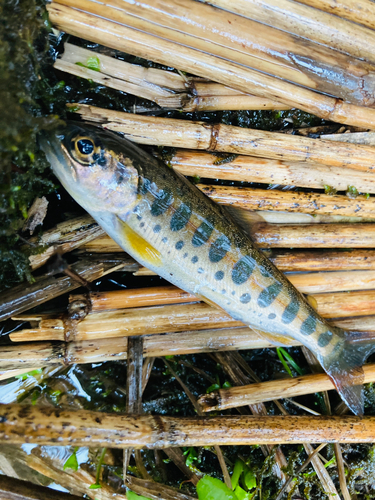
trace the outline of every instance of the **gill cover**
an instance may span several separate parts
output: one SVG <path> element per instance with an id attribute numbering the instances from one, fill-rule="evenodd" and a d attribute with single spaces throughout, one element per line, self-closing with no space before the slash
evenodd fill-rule
<path id="1" fill-rule="evenodd" d="M 141 170 L 141 163 L 136 161 L 137 153 L 128 141 L 124 142 L 121 138 L 112 133 L 104 132 L 100 129 L 91 125 L 72 122 L 68 122 L 68 124 L 56 134 L 41 137 L 39 141 L 51 165 L 54 172 L 70 195 L 91 214 L 98 211 L 116 214 L 124 218 L 130 213 L 136 202 L 138 193 L 138 186 Z"/>

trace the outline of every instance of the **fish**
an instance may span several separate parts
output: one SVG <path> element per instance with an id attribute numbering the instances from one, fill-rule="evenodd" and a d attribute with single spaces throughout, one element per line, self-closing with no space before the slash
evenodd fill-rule
<path id="1" fill-rule="evenodd" d="M 304 297 L 255 245 L 245 228 L 227 209 L 214 203 L 184 177 L 133 143 L 117 134 L 83 122 L 68 122 L 64 129 L 40 138 L 39 142 L 55 174 L 69 194 L 95 219 L 108 235 L 136 260 L 173 284 L 211 305 L 222 309 L 277 345 L 285 344 L 285 339 L 295 339 L 312 351 L 347 405 L 357 415 L 363 415 L 362 364 L 375 347 L 373 341 L 360 341 L 354 332 L 347 332 L 326 322 Z"/>

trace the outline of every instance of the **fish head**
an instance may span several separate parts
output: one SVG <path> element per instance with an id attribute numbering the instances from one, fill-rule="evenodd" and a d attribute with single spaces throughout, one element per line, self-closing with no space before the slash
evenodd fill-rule
<path id="1" fill-rule="evenodd" d="M 68 122 L 66 126 L 53 133 L 45 134 L 39 137 L 39 143 L 46 155 L 55 174 L 65 188 L 74 199 L 90 213 L 95 212 L 99 209 L 103 212 L 118 214 L 123 218 L 130 214 L 137 201 L 139 178 L 139 167 L 133 156 L 127 154 L 128 150 L 121 137 L 88 124 L 73 122 Z"/>

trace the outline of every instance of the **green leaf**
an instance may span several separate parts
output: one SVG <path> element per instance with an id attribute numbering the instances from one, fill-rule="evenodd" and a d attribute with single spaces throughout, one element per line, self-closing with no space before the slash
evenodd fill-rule
<path id="1" fill-rule="evenodd" d="M 100 489 L 101 487 L 101 485 L 97 483 L 93 483 L 95 484 L 91 484 L 89 487 L 89 489 Z"/>
<path id="2" fill-rule="evenodd" d="M 86 62 L 86 66 L 90 69 L 96 71 L 100 71 L 100 61 L 98 57 L 94 56 L 93 57 L 89 57 Z"/>
<path id="3" fill-rule="evenodd" d="M 235 491 L 236 486 L 237 487 L 239 480 L 240 477 L 244 469 L 244 463 L 242 460 L 238 459 L 237 460 L 234 467 L 232 476 L 231 477 L 231 481 L 232 487 Z"/>
<path id="4" fill-rule="evenodd" d="M 126 494 L 128 500 L 150 500 L 149 498 L 139 495 L 130 490 L 128 490 Z"/>
<path id="5" fill-rule="evenodd" d="M 218 479 L 208 476 L 204 476 L 197 484 L 197 492 L 199 500 L 238 500 L 234 492 L 227 487 L 223 482 Z"/>
<path id="6" fill-rule="evenodd" d="M 224 387 L 224 389 L 232 387 L 231 383 L 229 381 L 225 381 L 222 386 L 223 389 Z"/>
<path id="7" fill-rule="evenodd" d="M 67 459 L 65 463 L 64 462 L 63 470 L 65 470 L 68 468 L 73 470 L 76 471 L 78 470 L 79 466 L 76 454 L 76 449 L 75 449 L 71 456 Z"/>
<path id="8" fill-rule="evenodd" d="M 206 393 L 208 394 L 216 390 L 219 390 L 220 389 L 220 385 L 216 383 L 216 384 L 211 385 L 211 386 L 206 389 Z"/>
<path id="9" fill-rule="evenodd" d="M 242 488 L 238 485 L 234 491 L 235 494 L 238 500 L 248 500 L 249 498 L 249 493 L 248 493 Z"/>
<path id="10" fill-rule="evenodd" d="M 42 368 L 34 370 L 33 370 L 29 372 L 25 373 L 24 374 L 15 376 L 15 378 L 23 380 L 25 380 L 29 377 L 35 376 L 36 375 L 42 373 Z"/>
<path id="11" fill-rule="evenodd" d="M 326 194 L 331 195 L 335 195 L 337 192 L 338 191 L 334 188 L 328 185 L 324 185 L 325 193 Z"/>
<path id="12" fill-rule="evenodd" d="M 289 367 L 284 358 L 283 354 L 281 350 L 281 348 L 276 348 L 277 353 L 280 360 L 283 366 L 287 372 L 292 378 L 293 376 L 293 375 Z"/>
<path id="13" fill-rule="evenodd" d="M 244 480 L 246 487 L 250 490 L 256 487 L 256 477 L 253 472 L 254 471 L 249 470 L 245 475 Z"/>
<path id="14" fill-rule="evenodd" d="M 293 358 L 284 348 L 280 347 L 280 351 L 283 355 L 284 357 L 289 363 L 300 375 L 304 375 L 304 373 L 303 371 L 295 361 Z"/>

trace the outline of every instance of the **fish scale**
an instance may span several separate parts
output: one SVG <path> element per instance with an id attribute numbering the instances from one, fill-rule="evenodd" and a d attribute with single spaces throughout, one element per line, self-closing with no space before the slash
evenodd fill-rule
<path id="1" fill-rule="evenodd" d="M 228 312 L 233 318 L 247 324 L 276 344 L 285 341 L 285 337 L 296 339 L 312 350 L 334 383 L 341 396 L 354 412 L 361 414 L 363 405 L 361 388 L 355 382 L 360 383 L 363 373 L 360 367 L 374 346 L 371 342 L 354 343 L 352 334 L 328 325 L 279 270 L 255 247 L 250 238 L 227 211 L 213 202 L 183 177 L 130 142 L 89 125 L 73 124 L 67 127 L 61 135 L 41 139 L 42 146 L 57 176 L 68 191 L 99 223 L 110 236 L 126 251 L 142 264 L 177 286 L 205 301 Z"/>

